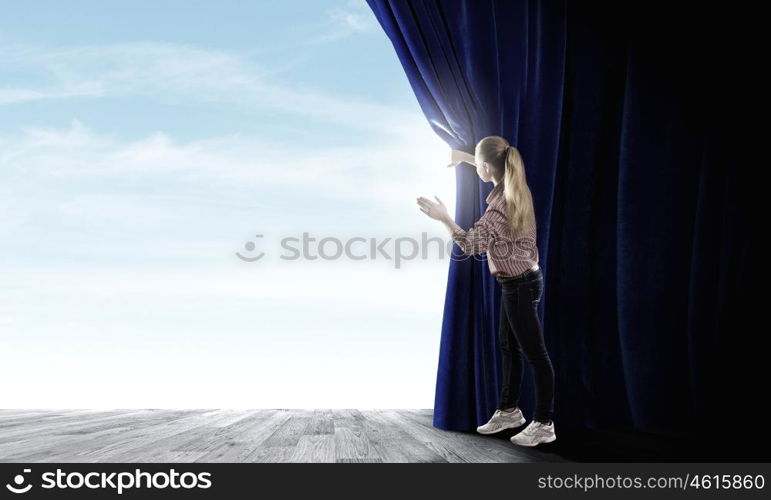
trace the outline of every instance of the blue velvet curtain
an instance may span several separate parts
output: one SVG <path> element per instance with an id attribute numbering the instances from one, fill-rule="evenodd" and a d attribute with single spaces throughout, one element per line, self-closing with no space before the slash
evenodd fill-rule
<path id="1" fill-rule="evenodd" d="M 584 428 L 615 426 L 670 431 L 683 419 L 707 420 L 718 395 L 743 378 L 737 318 L 743 317 L 748 231 L 739 181 L 728 141 L 732 109 L 724 98 L 730 75 L 739 70 L 726 39 L 717 39 L 714 26 L 726 27 L 727 14 L 639 2 L 604 5 L 583 2 L 519 0 L 367 0 L 390 39 L 430 126 L 453 148 L 472 152 L 477 141 L 487 135 L 502 135 L 522 151 L 535 201 L 541 262 L 547 279 L 541 314 L 557 377 L 555 419 L 562 425 Z M 496 405 L 500 384 L 500 356 L 496 339 L 500 291 L 483 261 L 457 260 L 450 263 L 442 330 L 433 424 L 442 429 L 471 430 L 488 419 Z M 457 223 L 466 229 L 483 213 L 490 186 L 480 182 L 471 167 L 457 166 Z M 532 383 L 527 372 L 521 406 L 528 415 L 532 407 Z"/>

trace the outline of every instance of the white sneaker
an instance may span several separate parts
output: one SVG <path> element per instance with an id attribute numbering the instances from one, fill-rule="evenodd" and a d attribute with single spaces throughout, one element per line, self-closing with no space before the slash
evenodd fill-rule
<path id="1" fill-rule="evenodd" d="M 549 443 L 556 440 L 556 436 L 553 421 L 548 425 L 534 420 L 523 430 L 509 439 L 514 444 L 522 446 L 532 447 L 542 443 Z"/>
<path id="2" fill-rule="evenodd" d="M 510 412 L 505 412 L 499 409 L 496 410 L 491 418 L 486 424 L 477 427 L 477 432 L 483 434 L 493 434 L 509 428 L 515 428 L 525 424 L 525 419 L 520 409 L 517 408 Z"/>

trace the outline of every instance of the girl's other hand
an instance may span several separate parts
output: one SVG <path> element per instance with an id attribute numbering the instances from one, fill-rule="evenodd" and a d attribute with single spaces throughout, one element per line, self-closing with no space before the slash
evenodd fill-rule
<path id="1" fill-rule="evenodd" d="M 449 214 L 445 205 L 439 198 L 435 196 L 436 202 L 424 197 L 417 198 L 417 203 L 421 211 L 433 219 L 443 221 L 450 219 Z"/>

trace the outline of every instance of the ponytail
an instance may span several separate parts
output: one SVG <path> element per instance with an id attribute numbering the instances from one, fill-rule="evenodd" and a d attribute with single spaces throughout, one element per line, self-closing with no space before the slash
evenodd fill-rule
<path id="1" fill-rule="evenodd" d="M 517 235 L 526 225 L 534 224 L 534 213 L 532 195 L 527 183 L 523 159 L 516 147 L 506 146 L 504 154 L 504 197 L 506 201 L 507 209 L 512 232 Z"/>
<path id="2" fill-rule="evenodd" d="M 477 143 L 475 153 L 479 160 L 487 163 L 495 169 L 494 177 L 504 183 L 504 198 L 506 202 L 506 207 L 512 233 L 517 234 L 527 227 L 535 227 L 535 219 L 532 196 L 526 180 L 524 162 L 517 148 L 510 145 L 505 138 L 498 136 L 487 136 Z"/>

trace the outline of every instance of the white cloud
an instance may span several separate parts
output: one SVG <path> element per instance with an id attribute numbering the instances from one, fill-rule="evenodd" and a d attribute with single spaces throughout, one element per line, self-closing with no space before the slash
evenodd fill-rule
<path id="1" fill-rule="evenodd" d="M 329 21 L 333 30 L 312 40 L 316 42 L 330 41 L 348 37 L 356 34 L 375 31 L 378 27 L 375 18 L 364 1 L 359 1 L 354 0 L 347 2 L 346 7 L 330 9 L 327 13 Z"/>
<path id="2" fill-rule="evenodd" d="M 50 50 L 33 47 L 8 45 L 0 48 L 0 66 L 44 75 L 43 80 L 33 86 L 0 88 L 0 105 L 46 99 L 65 99 L 75 97 L 95 97 L 141 95 L 178 102 L 215 102 L 240 108 L 269 109 L 317 119 L 327 122 L 385 134 L 408 134 L 417 127 L 425 126 L 425 119 L 416 112 L 347 96 L 330 95 L 283 81 L 274 73 L 257 65 L 247 57 L 234 53 L 202 49 L 180 44 L 148 42 L 90 46 Z"/>
<path id="3" fill-rule="evenodd" d="M 6 46 L 0 49 L 0 65 L 44 75 L 34 86 L 0 90 L 0 104 L 78 97 L 142 96 L 196 103 L 208 101 L 313 118 L 334 127 L 369 130 L 371 138 L 308 149 L 293 142 L 237 133 L 184 141 L 168 130 L 152 130 L 134 139 L 97 131 L 77 116 L 67 127 L 31 127 L 0 135 L 0 306 L 3 345 L 0 378 L 28 373 L 6 396 L 8 406 L 149 406 L 343 406 L 431 406 L 447 262 L 419 263 L 398 271 L 381 262 L 335 268 L 303 264 L 290 268 L 244 266 L 232 256 L 247 237 L 267 224 L 293 234 L 327 220 L 356 232 L 442 230 L 414 208 L 414 196 L 437 193 L 451 203 L 454 191 L 454 174 L 443 166 L 446 149 L 417 110 L 406 110 L 283 84 L 278 77 L 239 55 L 173 44 L 133 43 L 48 50 Z M 361 29 L 355 17 L 340 17 L 347 30 Z M 180 375 L 191 382 L 170 393 Z M 94 391 L 65 391 L 85 384 L 94 385 Z M 291 374 L 271 381 L 289 365 Z M 306 313 L 297 314 L 298 299 L 304 303 Z"/>
<path id="4" fill-rule="evenodd" d="M 278 193 L 289 188 L 298 200 L 337 199 L 368 206 L 410 207 L 414 196 L 437 192 L 450 201 L 453 197 L 453 177 L 442 165 L 447 148 L 431 130 L 418 110 L 397 110 L 382 104 L 318 92 L 313 88 L 290 87 L 275 80 L 271 74 L 241 55 L 175 44 L 144 42 L 47 50 L 31 47 L 8 46 L 0 49 L 0 65 L 26 69 L 46 76 L 32 88 L 3 90 L 0 101 L 15 102 L 37 99 L 66 99 L 73 96 L 102 97 L 120 95 L 182 100 L 193 104 L 212 100 L 237 107 L 268 108 L 294 117 L 300 125 L 309 116 L 334 128 L 348 127 L 356 133 L 366 129 L 370 138 L 312 148 L 288 140 L 283 142 L 239 133 L 181 142 L 165 131 L 154 131 L 134 141 L 96 132 L 76 119 L 66 128 L 31 127 L 0 138 L 0 190 L 6 191 L 5 204 L 19 203 L 15 219 L 5 220 L 3 225 L 21 227 L 31 217 L 46 210 L 73 215 L 88 208 L 93 212 L 123 217 L 136 194 L 137 213 L 148 210 L 146 190 L 179 203 L 179 195 L 225 199 L 244 205 L 258 193 Z M 40 198 L 35 206 L 25 200 Z M 317 123 L 304 133 L 317 130 Z"/>
<path id="5" fill-rule="evenodd" d="M 447 196 L 453 180 L 443 165 L 446 148 L 427 126 L 409 136 L 380 137 L 377 141 L 313 148 L 298 148 L 292 143 L 281 143 L 260 137 L 236 134 L 182 142 L 163 132 L 155 132 L 137 140 L 121 140 L 112 135 L 96 133 L 75 119 L 68 128 L 25 128 L 21 134 L 0 137 L 0 177 L 7 185 L 25 181 L 82 183 L 86 178 L 119 185 L 136 178 L 149 182 L 172 181 L 180 186 L 219 186 L 240 191 L 258 189 L 293 189 L 295 193 L 324 193 L 327 197 L 389 205 L 416 194 L 421 189 L 437 187 Z"/>

